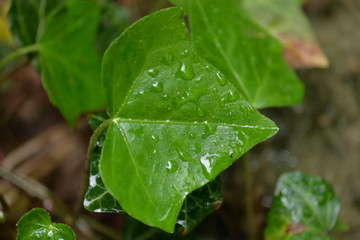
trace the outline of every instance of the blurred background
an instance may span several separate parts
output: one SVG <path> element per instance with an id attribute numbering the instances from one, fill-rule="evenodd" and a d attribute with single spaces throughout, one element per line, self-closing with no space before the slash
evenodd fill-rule
<path id="1" fill-rule="evenodd" d="M 276 181 L 281 174 L 287 171 L 300 170 L 309 174 L 320 175 L 332 185 L 342 204 L 340 219 L 349 225 L 350 229 L 345 232 L 333 232 L 334 239 L 360 240 L 360 50 L 360 0 L 308 0 L 304 6 L 304 10 L 310 21 L 319 43 L 329 62 L 329 68 L 315 69 L 317 68 L 296 70 L 297 74 L 305 86 L 305 99 L 301 105 L 293 107 L 266 109 L 261 112 L 270 118 L 279 126 L 280 130 L 276 136 L 254 148 L 250 154 L 249 170 L 252 177 L 251 197 L 258 236 L 261 240 L 267 212 L 271 205 Z M 25 191 L 7 181 L 0 178 L 0 188 L 1 208 L 6 217 L 6 222 L 0 224 L 0 239 L 16 239 L 16 223 L 23 214 L 33 207 L 43 207 L 53 214 L 54 220 L 76 226 L 79 239 L 119 239 L 128 221 L 124 215 L 90 213 L 83 210 L 80 218 L 75 220 L 67 217 L 77 206 L 79 199 L 84 176 L 87 145 L 92 132 L 84 115 L 79 120 L 75 131 L 62 117 L 56 108 L 52 106 L 41 84 L 41 78 L 32 67 L 26 64 L 10 74 L 0 78 L 0 164 L 10 171 L 1 173 L 30 191 Z M 193 239 L 247 239 L 247 222 L 245 210 L 244 187 L 244 169 L 241 159 L 220 175 L 224 200 L 222 207 L 204 220 L 190 235 Z M 122 0 L 117 2 L 123 6 L 122 17 L 125 25 L 160 8 L 172 6 L 164 0 Z M 58 201 L 54 202 L 47 197 L 49 188 Z M 4 4 L 5 0 L 0 0 L 0 4 Z"/>

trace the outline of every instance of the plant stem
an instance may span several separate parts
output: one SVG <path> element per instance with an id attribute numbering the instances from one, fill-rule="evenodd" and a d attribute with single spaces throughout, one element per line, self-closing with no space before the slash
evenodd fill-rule
<path id="1" fill-rule="evenodd" d="M 20 56 L 26 55 L 26 54 L 37 51 L 38 49 L 38 45 L 34 44 L 36 45 L 31 45 L 21 48 L 17 49 L 17 50 L 11 53 L 1 60 L 0 61 L 0 69 L 3 68 L 6 64 Z"/>
<path id="2" fill-rule="evenodd" d="M 88 147 L 86 160 L 85 167 L 85 173 L 84 180 L 82 185 L 82 189 L 80 193 L 79 199 L 75 210 L 77 215 L 80 214 L 83 204 L 84 197 L 88 187 L 89 175 L 90 169 L 90 160 L 92 152 L 93 152 L 97 145 L 97 140 L 98 138 L 105 129 L 113 122 L 113 118 L 110 118 L 97 127 L 90 139 L 89 145 Z"/>
<path id="3" fill-rule="evenodd" d="M 251 192 L 252 181 L 251 174 L 249 170 L 249 158 L 250 152 L 247 152 L 243 157 L 243 163 L 244 183 L 245 204 L 246 210 L 246 215 L 248 226 L 248 239 L 251 240 L 255 240 L 256 238 L 256 225 L 254 221 L 254 214 L 252 200 L 252 190 Z"/>

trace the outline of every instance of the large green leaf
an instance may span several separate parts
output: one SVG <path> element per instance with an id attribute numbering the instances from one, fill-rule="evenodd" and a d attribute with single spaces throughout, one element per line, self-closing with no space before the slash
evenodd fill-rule
<path id="1" fill-rule="evenodd" d="M 11 29 L 19 45 L 25 46 L 34 44 L 39 38 L 44 26 L 45 21 L 47 17 L 60 3 L 64 2 L 64 0 L 12 0 L 12 5 L 9 16 L 10 17 Z"/>
<path id="2" fill-rule="evenodd" d="M 216 179 L 202 187 L 187 195 L 177 220 L 177 223 L 179 227 L 179 231 L 183 233 L 192 231 L 202 220 L 221 206 L 222 200 L 220 189 L 220 182 Z M 90 163 L 89 186 L 84 201 L 84 205 L 87 210 L 94 212 L 107 212 L 122 213 L 124 212 L 118 202 L 109 192 L 104 185 L 99 170 L 100 155 L 106 133 L 106 131 L 104 131 L 97 140 L 97 145 L 91 156 Z M 92 129 L 94 130 L 110 117 L 105 113 L 97 113 L 99 114 L 94 114 L 89 117 L 89 123 Z"/>
<path id="3" fill-rule="evenodd" d="M 281 175 L 276 187 L 274 200 L 267 218 L 267 226 L 265 230 L 266 239 L 270 240 L 287 240 L 322 239 L 332 239 L 326 234 L 330 231 L 334 229 L 340 209 L 340 201 L 329 184 L 320 177 L 307 175 L 300 172 L 292 172 Z"/>
<path id="4" fill-rule="evenodd" d="M 22 217 L 17 224 L 18 230 L 17 240 L 25 240 L 29 239 L 34 240 L 57 240 L 61 239 L 70 240 L 75 240 L 76 238 L 74 233 L 70 227 L 64 224 L 52 223 L 49 215 L 44 209 L 36 208 L 33 209 Z"/>
<path id="5" fill-rule="evenodd" d="M 104 56 L 102 74 L 104 86 L 109 105 L 109 112 L 112 118 L 103 147 L 100 162 L 100 172 L 106 187 L 117 200 L 126 212 L 135 218 L 149 225 L 158 227 L 169 232 L 173 232 L 178 215 L 186 195 L 210 181 L 256 144 L 274 135 L 277 131 L 275 124 L 256 111 L 237 90 L 218 70 L 196 55 L 191 46 L 186 25 L 181 11 L 177 8 L 171 8 L 153 14 L 138 21 L 124 32 L 108 49 Z"/>
<path id="6" fill-rule="evenodd" d="M 270 32 L 273 36 L 277 38 L 282 42 L 285 49 L 285 55 L 288 61 L 294 67 L 328 67 L 328 61 L 318 44 L 315 36 L 312 30 L 308 20 L 302 10 L 303 0 L 242 0 L 245 8 L 249 11 L 254 21 L 258 23 Z"/>
<path id="7" fill-rule="evenodd" d="M 188 0 L 187 5 L 192 35 L 195 47 L 198 54 L 220 69 L 238 88 L 251 103 L 257 108 L 291 105 L 301 103 L 303 95 L 303 86 L 282 57 L 282 45 L 256 24 L 252 20 L 240 5 L 240 1 L 236 0 L 228 0 L 224 1 L 212 0 Z M 179 0 L 173 0 L 177 4 Z M 182 0 L 179 4 L 183 4 Z"/>
<path id="8" fill-rule="evenodd" d="M 42 71 L 43 84 L 46 89 L 53 104 L 58 107 L 67 120 L 74 125 L 78 115 L 82 113 L 92 111 L 105 106 L 105 99 L 101 90 L 100 75 L 100 61 L 95 48 L 95 35 L 97 30 L 99 19 L 99 11 L 95 1 L 68 0 L 60 8 L 47 19 L 44 30 L 39 43 L 39 52 Z"/>

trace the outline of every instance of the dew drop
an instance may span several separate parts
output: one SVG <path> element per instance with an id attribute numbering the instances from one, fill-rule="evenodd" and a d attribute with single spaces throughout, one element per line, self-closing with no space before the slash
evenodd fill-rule
<path id="1" fill-rule="evenodd" d="M 222 84 L 222 86 L 226 85 L 227 80 L 226 79 L 224 75 L 220 72 L 217 72 L 216 75 L 217 79 L 221 86 Z"/>
<path id="2" fill-rule="evenodd" d="M 161 82 L 157 82 L 159 81 L 155 82 L 156 83 L 152 84 L 151 88 L 150 88 L 152 92 L 162 92 L 163 90 L 163 83 Z"/>
<path id="3" fill-rule="evenodd" d="M 159 142 L 159 137 L 156 135 L 152 135 L 151 137 L 155 142 Z"/>
<path id="4" fill-rule="evenodd" d="M 175 74 L 176 77 L 179 77 L 185 80 L 189 80 L 193 79 L 194 75 L 194 71 L 191 63 L 189 62 L 184 62 L 180 64 L 178 69 L 176 73 Z"/>
<path id="5" fill-rule="evenodd" d="M 159 71 L 156 69 L 152 69 L 148 70 L 148 75 L 154 78 L 158 76 L 159 75 Z"/>
<path id="6" fill-rule="evenodd" d="M 190 139 L 194 139 L 195 138 L 195 134 L 194 133 L 190 133 L 189 136 Z"/>
<path id="7" fill-rule="evenodd" d="M 175 161 L 169 161 L 167 162 L 166 171 L 169 173 L 173 173 L 177 171 L 179 167 L 178 163 Z"/>
<path id="8" fill-rule="evenodd" d="M 162 100 L 167 101 L 169 98 L 170 97 L 166 94 L 165 93 L 162 97 Z"/>
<path id="9" fill-rule="evenodd" d="M 216 132 L 217 126 L 213 126 L 209 124 L 207 124 L 203 127 L 205 127 L 204 133 L 202 134 L 202 138 L 204 139 L 213 134 Z"/>
<path id="10" fill-rule="evenodd" d="M 211 154 L 207 153 L 203 156 L 202 156 L 200 160 L 201 162 L 204 175 L 208 178 L 210 178 L 211 174 L 211 173 L 213 166 L 212 166 L 215 159 L 213 159 L 219 157 L 219 154 Z"/>
<path id="11" fill-rule="evenodd" d="M 187 162 L 193 162 L 194 160 L 188 153 L 179 149 L 177 149 L 178 155 L 181 160 Z"/>
<path id="12" fill-rule="evenodd" d="M 180 54 L 183 56 L 188 56 L 189 52 L 187 49 Z"/>
<path id="13" fill-rule="evenodd" d="M 197 106 L 196 113 L 199 117 L 204 117 L 206 114 L 206 112 L 199 106 Z"/>
<path id="14" fill-rule="evenodd" d="M 205 67 L 206 71 L 211 72 L 213 71 L 213 67 L 210 65 L 208 65 Z"/>

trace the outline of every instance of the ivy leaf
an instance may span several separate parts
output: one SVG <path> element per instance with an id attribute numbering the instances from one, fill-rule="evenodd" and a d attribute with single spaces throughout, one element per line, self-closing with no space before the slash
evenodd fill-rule
<path id="1" fill-rule="evenodd" d="M 102 74 L 105 92 L 109 103 L 109 112 L 112 118 L 103 147 L 100 162 L 100 172 L 106 187 L 129 215 L 151 226 L 155 226 L 172 233 L 185 197 L 191 192 L 203 186 L 232 164 L 237 159 L 256 144 L 274 135 L 278 130 L 274 123 L 257 112 L 222 74 L 193 51 L 182 12 L 178 7 L 157 12 L 138 21 L 126 30 L 108 49 L 104 56 Z"/>
<path id="2" fill-rule="evenodd" d="M 68 0 L 53 14 L 47 19 L 44 30 L 39 43 L 39 52 L 42 71 L 43 84 L 46 89 L 53 104 L 58 107 L 65 118 L 74 126 L 76 122 L 76 119 L 79 114 L 95 110 L 105 106 L 105 100 L 102 92 L 100 88 L 100 61 L 94 46 L 95 37 L 99 20 L 99 11 L 95 1 Z"/>
<path id="3" fill-rule="evenodd" d="M 33 209 L 22 217 L 17 224 L 18 230 L 17 240 L 22 240 L 31 239 L 35 240 L 40 239 L 56 240 L 61 239 L 71 240 L 75 240 L 76 238 L 74 233 L 70 227 L 64 224 L 52 223 L 50 216 L 44 209 L 37 208 Z"/>
<path id="4" fill-rule="evenodd" d="M 10 17 L 11 29 L 17 41 L 18 45 L 23 46 L 31 45 L 37 42 L 38 38 L 40 35 L 45 21 L 47 17 L 60 3 L 64 2 L 64 0 L 13 0 L 9 16 Z"/>
<path id="5" fill-rule="evenodd" d="M 281 44 L 253 22 L 241 6 L 239 0 L 227 0 L 225 5 L 223 1 L 213 0 L 188 0 L 187 5 L 192 35 L 197 53 L 222 71 L 244 95 L 252 105 L 258 108 L 292 105 L 300 103 L 303 97 L 303 86 L 283 58 Z M 178 0 L 173 1 L 177 4 Z"/>
<path id="6" fill-rule="evenodd" d="M 221 206 L 222 200 L 220 189 L 220 183 L 218 179 L 216 179 L 202 187 L 187 195 L 177 220 L 180 232 L 185 233 L 191 232 L 202 220 Z M 117 201 L 109 192 L 105 187 L 99 172 L 99 167 L 100 155 L 103 144 L 105 138 L 106 132 L 103 132 L 97 140 L 97 146 L 91 156 L 90 163 L 89 187 L 85 196 L 84 205 L 87 210 L 94 212 L 102 212 L 125 213 Z M 94 114 L 89 117 L 89 123 L 92 129 L 94 130 L 101 124 L 109 118 L 106 113 L 97 113 L 99 114 Z"/>
<path id="7" fill-rule="evenodd" d="M 300 172 L 292 172 L 281 175 L 276 187 L 274 200 L 267 218 L 267 226 L 265 230 L 266 239 L 272 240 L 281 239 L 333 239 L 325 233 L 334 229 L 340 209 L 340 200 L 335 194 L 331 186 L 324 180 L 320 177 L 307 175 Z"/>
<path id="8" fill-rule="evenodd" d="M 203 219 L 216 210 L 220 208 L 223 200 L 220 190 L 220 182 L 217 178 L 201 188 L 196 190 L 187 196 L 184 202 L 176 223 L 180 226 L 180 232 L 184 233 L 188 233 L 192 231 Z"/>
<path id="9" fill-rule="evenodd" d="M 294 68 L 313 67 L 328 67 L 329 63 L 328 60 L 322 51 L 311 28 L 309 21 L 302 11 L 302 6 L 305 0 L 274 0 L 270 1 L 266 0 L 243 0 L 244 7 L 250 12 L 252 19 L 270 32 L 275 37 L 281 41 L 285 50 L 284 54 L 288 61 Z"/>

